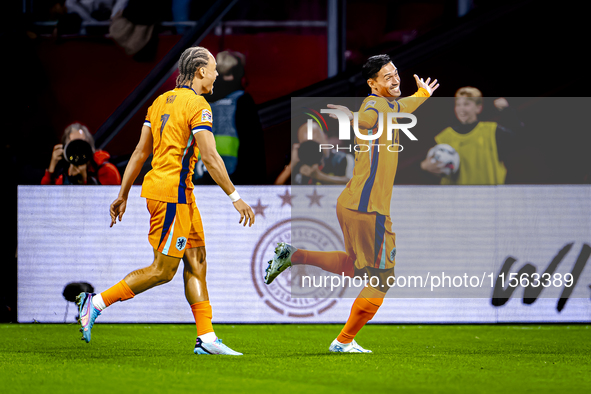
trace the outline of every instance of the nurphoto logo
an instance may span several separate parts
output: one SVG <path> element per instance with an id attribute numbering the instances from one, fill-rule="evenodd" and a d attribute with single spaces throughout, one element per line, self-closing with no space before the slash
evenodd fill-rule
<path id="1" fill-rule="evenodd" d="M 403 146 L 398 143 L 398 133 L 394 133 L 394 130 L 399 130 L 405 134 L 410 140 L 415 141 L 419 140 L 408 130 L 417 125 L 417 119 L 415 115 L 407 113 L 390 112 L 386 113 L 386 122 L 384 122 L 384 113 L 378 111 L 378 119 L 376 123 L 376 127 L 369 129 L 367 135 L 359 131 L 359 112 L 352 112 L 353 116 L 352 122 L 346 112 L 336 109 L 326 109 L 322 108 L 319 113 L 334 115 L 338 121 L 339 129 L 339 140 L 344 141 L 351 141 L 351 126 L 353 126 L 353 131 L 356 138 L 362 141 L 376 141 L 381 137 L 385 130 L 387 140 L 391 143 L 387 144 L 382 143 L 354 144 L 343 145 L 335 144 L 320 144 L 319 150 L 327 149 L 331 149 L 360 152 L 369 152 L 373 147 L 377 146 L 378 152 L 382 146 L 390 152 L 402 152 Z M 307 136 L 308 140 L 313 140 L 313 127 L 314 119 L 321 126 L 316 117 L 307 120 Z M 410 120 L 410 122 L 398 124 L 395 120 L 401 118 Z"/>

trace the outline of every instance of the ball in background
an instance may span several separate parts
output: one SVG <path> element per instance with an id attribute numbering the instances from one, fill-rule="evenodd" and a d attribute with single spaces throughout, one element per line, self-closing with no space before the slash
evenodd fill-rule
<path id="1" fill-rule="evenodd" d="M 460 164 L 460 159 L 459 155 L 455 149 L 451 146 L 447 144 L 438 144 L 430 149 L 427 156 L 433 162 L 438 162 L 444 164 L 443 174 L 447 176 L 450 176 L 454 174 L 458 171 Z"/>

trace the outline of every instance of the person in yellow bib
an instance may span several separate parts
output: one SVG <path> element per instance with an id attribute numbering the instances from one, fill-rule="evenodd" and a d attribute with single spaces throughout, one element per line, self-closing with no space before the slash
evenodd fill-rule
<path id="1" fill-rule="evenodd" d="M 502 126 L 495 122 L 479 121 L 477 117 L 481 114 L 483 107 L 483 98 L 480 90 L 473 87 L 462 87 L 455 93 L 455 114 L 458 121 L 455 125 L 448 127 L 435 136 L 435 143 L 440 144 L 447 144 L 454 148 L 460 157 L 460 165 L 457 173 L 450 176 L 443 176 L 443 167 L 441 163 L 432 161 L 428 156 L 421 163 L 421 169 L 441 177 L 440 183 L 451 185 L 496 185 L 505 183 L 507 172 L 504 162 L 505 157 L 515 140 L 515 131 Z M 509 112 L 507 99 L 499 98 L 493 102 L 498 111 Z"/>

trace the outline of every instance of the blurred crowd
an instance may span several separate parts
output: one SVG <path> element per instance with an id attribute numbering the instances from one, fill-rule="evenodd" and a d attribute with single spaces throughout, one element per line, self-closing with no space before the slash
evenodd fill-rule
<path id="1" fill-rule="evenodd" d="M 35 18 L 56 22 L 52 33 L 56 38 L 91 31 L 103 31 L 108 25 L 108 33 L 118 45 L 122 47 L 128 55 L 135 56 L 140 60 L 153 58 L 157 46 L 160 23 L 164 21 L 179 22 L 173 28 L 175 33 L 182 34 L 187 28 L 186 22 L 191 20 L 191 11 L 193 2 L 189 0 L 169 0 L 165 1 L 151 0 L 50 0 L 43 6 L 39 6 Z"/>
<path id="2" fill-rule="evenodd" d="M 551 152 L 563 159 L 543 160 L 544 142 L 552 135 L 550 131 L 531 125 L 532 116 L 527 117 L 527 130 L 545 131 L 545 137 L 529 138 L 527 148 L 523 148 L 526 126 L 518 116 L 518 109 L 511 98 L 496 98 L 487 113 L 483 95 L 477 87 L 454 85 L 444 80 L 450 97 L 457 88 L 453 121 L 445 127 L 433 132 L 434 138 L 430 146 L 410 158 L 408 154 L 400 164 L 398 179 L 404 184 L 475 184 L 589 182 L 589 170 L 582 164 L 570 162 L 581 156 L 556 149 Z M 353 174 L 353 156 L 348 152 L 323 151 L 321 155 L 315 154 L 316 145 L 335 137 L 324 130 L 315 130 L 312 141 L 303 140 L 298 131 L 293 129 L 290 148 L 288 142 L 277 149 L 268 143 L 270 131 L 262 129 L 261 123 L 256 115 L 257 107 L 245 84 L 245 55 L 234 51 L 223 51 L 217 54 L 219 75 L 214 95 L 206 98 L 222 122 L 214 122 L 219 143 L 224 150 L 224 159 L 236 184 L 345 184 Z M 47 20 L 56 21 L 55 36 L 78 32 L 84 24 L 104 24 L 113 40 L 130 55 L 139 58 L 154 52 L 158 23 L 163 20 L 179 22 L 175 29 L 181 32 L 188 26 L 180 22 L 192 20 L 207 7 L 209 3 L 181 0 L 45 0 L 34 3 L 46 5 L 37 9 L 44 12 Z M 94 152 L 85 172 L 80 172 L 63 154 L 67 144 L 57 141 L 43 141 L 47 157 L 42 158 L 47 164 L 37 182 L 45 184 L 113 184 L 115 177 L 106 180 L 99 174 L 115 164 L 119 172 L 125 170 L 115 153 L 112 157 L 102 149 Z M 201 162 L 197 164 L 194 180 L 196 184 L 207 184 L 212 182 Z M 34 74 L 36 65 L 25 57 L 19 64 L 25 69 L 21 75 Z M 517 154 L 522 155 L 517 166 L 521 172 L 517 182 L 510 179 Z M 29 88 L 42 79 L 41 75 L 21 82 Z M 85 121 L 75 115 L 59 124 L 77 122 L 83 126 Z M 284 157 L 278 160 L 263 160 L 272 153 L 276 157 L 279 149 Z M 575 135 L 576 127 L 563 127 L 560 132 Z M 487 82 L 481 78 L 466 78 L 479 84 Z M 570 171 L 554 171 L 558 164 Z M 326 15 L 312 15 L 309 19 L 320 19 Z M 86 130 L 90 138 L 98 130 Z M 364 4 L 351 2 L 350 9 Z M 243 6 L 240 12 L 255 12 Z M 482 91 L 491 92 L 490 86 L 484 86 Z M 408 175 L 407 169 L 412 169 L 414 178 Z M 449 156 L 449 160 L 443 161 L 445 151 Z M 253 165 L 241 166 L 246 160 Z M 441 65 L 432 68 L 437 72 Z M 572 146 L 579 151 L 581 146 Z"/>

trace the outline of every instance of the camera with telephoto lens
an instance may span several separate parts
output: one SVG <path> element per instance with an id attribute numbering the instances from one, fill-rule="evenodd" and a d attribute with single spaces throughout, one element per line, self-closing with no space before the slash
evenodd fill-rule
<path id="1" fill-rule="evenodd" d="M 89 162 L 93 156 L 92 146 L 86 141 L 82 139 L 76 139 L 71 141 L 64 147 L 64 157 L 67 162 L 75 166 L 83 165 Z"/>
<path id="2" fill-rule="evenodd" d="M 320 164 L 322 161 L 322 157 L 323 155 L 320 149 L 320 146 L 318 142 L 312 140 L 308 140 L 301 143 L 298 150 L 298 156 L 301 163 L 305 165 L 312 166 L 316 164 Z"/>

